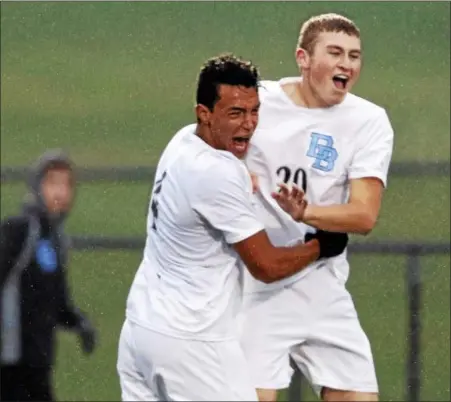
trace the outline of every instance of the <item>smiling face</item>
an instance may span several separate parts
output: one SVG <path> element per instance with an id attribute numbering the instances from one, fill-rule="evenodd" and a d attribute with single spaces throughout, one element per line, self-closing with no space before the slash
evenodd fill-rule
<path id="1" fill-rule="evenodd" d="M 345 96 L 352 88 L 358 79 L 361 68 L 361 50 L 360 31 L 353 21 L 339 14 L 330 13 L 314 16 L 304 22 L 301 28 L 296 51 L 296 60 L 303 78 L 301 87 L 301 93 L 304 103 L 309 107 L 329 107 L 342 102 Z"/>
<path id="2" fill-rule="evenodd" d="M 238 159 L 243 159 L 247 153 L 249 142 L 256 128 L 258 121 L 258 113 L 260 105 L 257 88 L 252 87 L 248 88 L 241 86 L 222 84 L 218 88 L 218 94 L 219 98 L 211 111 L 203 105 L 197 105 L 197 115 L 202 124 L 209 129 L 210 135 L 210 145 L 217 149 L 232 152 Z"/>
<path id="3" fill-rule="evenodd" d="M 302 75 L 307 84 L 310 88 L 312 93 L 321 106 L 332 106 L 342 102 L 345 96 L 352 88 L 358 79 L 360 74 L 362 62 L 361 57 L 361 43 L 358 37 L 341 32 L 322 32 L 318 35 L 311 52 L 301 48 L 297 49 L 296 58 L 298 64 L 302 70 Z"/>

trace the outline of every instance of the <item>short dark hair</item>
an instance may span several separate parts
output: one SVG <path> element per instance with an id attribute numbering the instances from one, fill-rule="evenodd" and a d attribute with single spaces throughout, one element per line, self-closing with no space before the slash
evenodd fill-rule
<path id="1" fill-rule="evenodd" d="M 219 99 L 218 89 L 219 85 L 223 84 L 237 86 L 243 86 L 247 88 L 258 88 L 260 78 L 258 68 L 250 61 L 244 60 L 230 53 L 226 53 L 212 58 L 206 61 L 202 67 L 199 76 L 196 97 L 196 102 L 205 106 L 212 110 L 215 104 Z"/>

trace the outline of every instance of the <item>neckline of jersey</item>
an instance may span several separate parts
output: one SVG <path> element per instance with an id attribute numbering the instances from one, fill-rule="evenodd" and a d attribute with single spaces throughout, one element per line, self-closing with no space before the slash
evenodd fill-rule
<path id="1" fill-rule="evenodd" d="M 296 77 L 286 77 L 282 78 L 277 81 L 277 88 L 285 102 L 292 108 L 298 111 L 302 112 L 319 114 L 329 112 L 340 108 L 345 102 L 347 98 L 348 93 L 344 100 L 340 103 L 327 108 L 310 108 L 296 104 L 293 101 L 283 89 L 282 86 L 284 84 L 296 82 L 301 82 L 303 78 L 298 76 Z"/>

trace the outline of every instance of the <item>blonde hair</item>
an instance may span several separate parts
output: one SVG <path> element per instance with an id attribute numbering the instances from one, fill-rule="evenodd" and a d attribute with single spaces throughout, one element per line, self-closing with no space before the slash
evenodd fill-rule
<path id="1" fill-rule="evenodd" d="M 305 49 L 308 53 L 312 54 L 319 35 L 321 32 L 342 32 L 355 37 L 360 38 L 360 30 L 353 21 L 341 15 L 333 13 L 328 13 L 311 17 L 311 18 L 304 22 L 300 30 L 300 31 L 297 47 Z"/>

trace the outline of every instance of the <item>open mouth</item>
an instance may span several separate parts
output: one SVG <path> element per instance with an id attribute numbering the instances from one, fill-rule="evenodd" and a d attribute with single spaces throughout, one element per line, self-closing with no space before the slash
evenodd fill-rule
<path id="1" fill-rule="evenodd" d="M 343 75 L 339 74 L 341 75 L 336 75 L 333 77 L 333 81 L 336 88 L 341 90 L 345 90 L 347 86 L 348 80 L 349 82 L 349 77 L 345 76 L 347 75 Z"/>
<path id="2" fill-rule="evenodd" d="M 246 152 L 248 147 L 250 138 L 248 137 L 234 137 L 232 140 L 234 149 L 236 152 L 237 153 L 241 154 Z"/>

